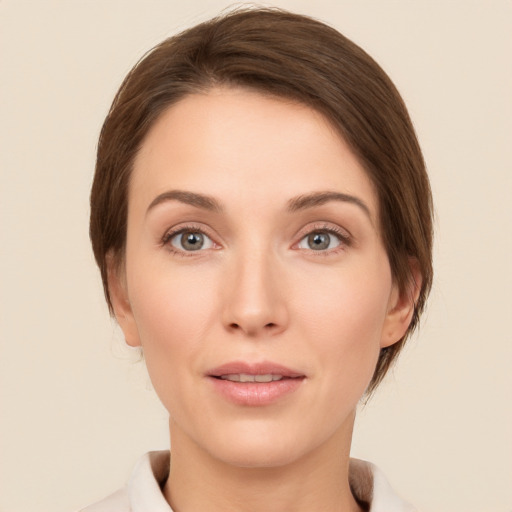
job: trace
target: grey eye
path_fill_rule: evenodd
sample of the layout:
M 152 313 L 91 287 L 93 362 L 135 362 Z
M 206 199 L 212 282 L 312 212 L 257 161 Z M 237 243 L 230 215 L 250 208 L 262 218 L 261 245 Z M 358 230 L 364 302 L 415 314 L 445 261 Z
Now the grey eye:
M 313 250 L 319 250 L 328 249 L 330 242 L 330 236 L 326 233 L 313 233 L 308 235 L 307 239 L 308 247 Z
M 187 231 L 178 233 L 172 237 L 171 241 L 171 245 L 176 248 L 188 252 L 193 251 L 197 251 L 203 249 L 207 249 L 212 247 L 213 243 L 209 237 L 200 232 L 192 231 Z
M 340 241 L 339 237 L 333 234 L 330 234 L 324 231 L 320 232 L 316 231 L 311 233 L 306 236 L 299 242 L 298 247 L 302 249 L 308 249 L 316 251 L 320 251 L 328 249 L 332 249 L 339 246 L 341 242 Z

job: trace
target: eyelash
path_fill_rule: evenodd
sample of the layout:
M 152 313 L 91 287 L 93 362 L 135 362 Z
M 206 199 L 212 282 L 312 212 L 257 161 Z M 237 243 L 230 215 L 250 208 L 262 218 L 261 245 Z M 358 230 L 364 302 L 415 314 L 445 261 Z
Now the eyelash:
M 303 241 L 307 237 L 315 233 L 333 235 L 339 240 L 339 246 L 332 249 L 322 250 L 316 250 L 310 249 L 308 252 L 315 256 L 328 256 L 342 251 L 351 246 L 353 242 L 350 234 L 344 230 L 332 225 L 322 224 L 309 227 L 301 233 L 299 241 L 292 245 L 295 247 Z M 195 233 L 199 233 L 209 238 L 216 245 L 212 238 L 203 227 L 191 224 L 189 224 L 166 232 L 162 238 L 161 245 L 167 248 L 172 253 L 184 257 L 195 257 L 202 250 L 194 251 L 185 251 L 175 248 L 171 243 L 172 239 L 178 235 L 188 232 Z
M 333 249 L 321 250 L 317 250 L 309 249 L 308 253 L 316 257 L 326 257 L 340 252 L 345 250 L 353 245 L 353 240 L 351 235 L 345 230 L 343 230 L 334 225 L 322 223 L 315 225 L 309 227 L 300 234 L 300 238 L 298 242 L 293 245 L 296 246 L 309 236 L 316 233 L 323 234 L 334 235 L 339 241 L 339 245 Z
M 197 251 L 184 251 L 176 248 L 171 244 L 172 239 L 178 235 L 189 232 L 194 233 L 199 233 L 209 238 L 216 245 L 217 245 L 213 240 L 213 239 L 206 231 L 204 227 L 197 226 L 197 225 L 190 224 L 188 225 L 183 225 L 179 227 L 166 232 L 162 238 L 161 245 L 165 247 L 172 253 L 179 256 L 186 257 L 193 257 L 198 255 L 196 253 L 203 252 L 199 250 Z

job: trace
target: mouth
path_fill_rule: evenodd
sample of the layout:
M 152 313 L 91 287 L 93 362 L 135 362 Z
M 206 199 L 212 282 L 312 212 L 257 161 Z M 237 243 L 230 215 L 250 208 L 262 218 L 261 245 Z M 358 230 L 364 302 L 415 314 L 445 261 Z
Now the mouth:
M 302 382 L 306 379 L 306 375 L 298 371 L 276 364 L 267 362 L 254 364 L 242 362 L 233 362 L 220 366 L 206 373 L 214 389 L 225 399 L 237 405 L 252 406 L 258 406 L 269 405 L 300 389 Z
M 215 377 L 224 380 L 228 380 L 232 382 L 240 382 L 244 383 L 247 382 L 252 382 L 265 383 L 275 381 L 279 381 L 289 377 L 277 374 L 264 374 L 258 375 L 242 373 L 237 374 L 230 374 L 222 375 L 219 377 Z

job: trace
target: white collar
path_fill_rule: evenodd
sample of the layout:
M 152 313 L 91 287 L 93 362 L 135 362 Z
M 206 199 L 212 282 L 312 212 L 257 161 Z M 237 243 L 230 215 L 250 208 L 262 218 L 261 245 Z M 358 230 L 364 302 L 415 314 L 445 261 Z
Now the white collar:
M 154 451 L 146 454 L 141 458 L 135 467 L 126 489 L 132 512 L 173 512 L 162 493 L 161 487 L 167 478 L 169 469 L 170 451 Z M 369 512 L 416 512 L 414 508 L 396 495 L 380 470 L 371 463 L 356 459 L 350 459 L 350 484 L 353 492 L 361 502 L 365 502 L 370 504 Z

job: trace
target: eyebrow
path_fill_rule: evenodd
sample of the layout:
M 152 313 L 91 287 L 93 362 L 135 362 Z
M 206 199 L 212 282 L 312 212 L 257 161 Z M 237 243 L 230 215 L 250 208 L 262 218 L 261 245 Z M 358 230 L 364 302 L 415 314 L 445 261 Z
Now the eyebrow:
M 170 190 L 159 195 L 152 201 L 147 210 L 147 213 L 159 204 L 169 201 L 175 200 L 180 202 L 186 204 L 209 211 L 216 212 L 222 212 L 223 209 L 220 203 L 212 197 L 207 195 L 187 191 L 175 190 Z
M 371 214 L 368 206 L 360 198 L 348 194 L 330 191 L 323 191 L 298 196 L 289 200 L 287 204 L 287 210 L 291 213 L 323 205 L 331 201 L 338 201 L 353 204 L 357 206 L 372 220 Z M 173 200 L 205 210 L 219 213 L 224 210 L 220 202 L 213 197 L 203 194 L 186 191 L 176 190 L 171 190 L 158 195 L 151 203 L 147 209 L 147 213 L 158 205 Z
M 323 192 L 316 192 L 309 194 L 299 196 L 288 201 L 288 211 L 294 212 L 314 207 L 323 205 L 328 202 L 333 201 L 339 201 L 357 205 L 372 221 L 371 213 L 369 207 L 360 199 L 358 197 L 343 193 L 328 191 Z

